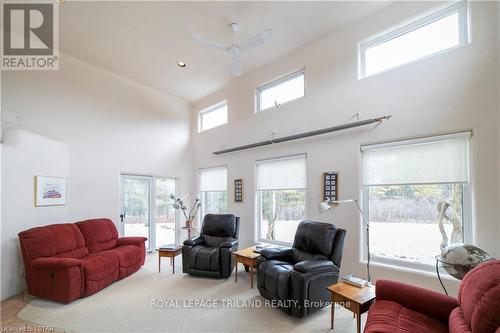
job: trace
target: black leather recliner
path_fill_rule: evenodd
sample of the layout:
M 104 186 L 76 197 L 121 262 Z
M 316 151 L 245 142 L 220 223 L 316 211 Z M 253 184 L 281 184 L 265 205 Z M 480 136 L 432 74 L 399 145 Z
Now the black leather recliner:
M 229 214 L 223 214 L 219 215 L 213 214 L 208 214 L 204 216 L 200 235 L 186 240 L 182 248 L 182 257 L 183 273 L 187 273 L 195 276 L 219 278 L 227 278 L 230 276 L 235 264 L 231 253 L 238 250 L 239 221 L 239 217 Z
M 292 248 L 266 248 L 261 251 L 261 256 L 258 260 L 257 285 L 260 293 L 263 297 L 277 302 L 281 309 L 296 317 L 305 317 L 314 311 L 326 306 L 330 300 L 330 294 L 325 288 L 336 283 L 338 279 L 346 230 L 337 228 L 333 224 L 308 221 L 302 221 L 298 226 Z

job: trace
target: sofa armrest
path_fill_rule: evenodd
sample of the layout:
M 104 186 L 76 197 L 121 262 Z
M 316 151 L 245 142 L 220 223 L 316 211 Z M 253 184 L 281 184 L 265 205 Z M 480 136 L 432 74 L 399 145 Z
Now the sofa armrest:
M 401 283 L 387 280 L 378 280 L 376 283 L 376 300 L 386 300 L 395 302 L 405 307 L 427 315 L 444 323 L 448 323 L 448 319 L 452 310 L 460 305 L 458 304 L 456 299 L 434 291 Z
M 275 259 L 281 259 L 285 260 L 292 257 L 293 252 L 292 248 L 265 248 L 260 251 L 261 256 L 268 260 Z
M 134 245 L 139 246 L 139 247 L 143 244 L 144 244 L 147 239 L 146 237 L 119 237 L 117 240 L 117 246 Z
M 193 246 L 200 245 L 204 243 L 204 240 L 202 236 L 196 236 L 191 238 L 190 238 L 184 241 L 183 245 Z
M 338 270 L 332 261 L 326 260 L 306 260 L 298 263 L 293 266 L 294 270 L 304 273 L 306 273 L 315 270 L 323 269 Z
M 40 269 L 55 270 L 59 270 L 68 268 L 74 266 L 80 266 L 82 260 L 71 258 L 57 258 L 49 257 L 47 258 L 37 258 L 31 262 L 31 267 Z
M 227 240 L 220 245 L 221 248 L 232 248 L 234 246 L 238 245 L 238 239 L 231 239 Z

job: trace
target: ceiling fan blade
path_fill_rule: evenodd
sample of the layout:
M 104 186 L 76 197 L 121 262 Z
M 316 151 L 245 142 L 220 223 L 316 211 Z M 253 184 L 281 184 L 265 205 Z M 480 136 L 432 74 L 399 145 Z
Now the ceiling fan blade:
M 231 62 L 232 60 L 231 66 L 231 70 L 233 75 L 236 76 L 236 77 L 241 75 L 242 73 L 241 63 L 240 54 L 239 50 L 235 47 L 234 50 L 232 48 L 230 51 L 231 55 Z M 231 52 L 232 49 L 233 51 Z
M 268 41 L 272 38 L 272 32 L 270 29 L 266 29 L 268 30 L 263 31 L 256 35 L 241 43 L 238 47 L 242 50 L 247 50 L 262 44 Z
M 212 42 L 198 35 L 194 34 L 191 35 L 191 36 L 194 41 L 198 44 L 204 46 L 205 46 L 216 49 L 225 50 L 226 50 L 226 47 L 222 44 L 214 42 Z

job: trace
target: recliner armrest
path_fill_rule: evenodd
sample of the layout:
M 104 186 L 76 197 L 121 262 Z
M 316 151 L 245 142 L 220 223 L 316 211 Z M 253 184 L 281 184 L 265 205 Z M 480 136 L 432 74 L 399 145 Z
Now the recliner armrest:
M 144 244 L 147 239 L 146 237 L 119 237 L 117 240 L 117 246 L 134 245 L 141 247 L 141 244 Z
M 191 238 L 190 238 L 184 241 L 183 245 L 193 246 L 200 245 L 204 243 L 204 240 L 202 236 L 196 236 Z
M 219 246 L 222 248 L 230 248 L 234 246 L 238 245 L 238 240 L 236 239 L 231 239 L 227 240 Z
M 48 257 L 46 258 L 38 258 L 32 261 L 30 265 L 34 268 L 54 270 L 58 270 L 68 268 L 74 266 L 80 266 L 82 260 L 71 258 L 58 258 Z
M 293 254 L 293 252 L 292 248 L 265 248 L 260 251 L 261 256 L 268 260 L 273 259 L 284 259 L 291 258 Z
M 319 269 L 331 268 L 332 270 L 336 268 L 332 261 L 326 260 L 306 260 L 298 263 L 293 266 L 294 270 L 304 273 Z

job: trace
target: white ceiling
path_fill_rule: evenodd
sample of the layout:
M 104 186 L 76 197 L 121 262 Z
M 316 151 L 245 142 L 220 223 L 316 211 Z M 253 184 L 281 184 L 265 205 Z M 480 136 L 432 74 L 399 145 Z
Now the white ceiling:
M 60 8 L 60 48 L 63 52 L 146 85 L 190 101 L 195 101 L 221 88 L 234 79 L 230 72 L 230 57 L 224 52 L 199 46 L 192 41 L 190 34 L 196 33 L 214 41 L 229 43 L 232 39 L 228 24 L 236 21 L 240 26 L 239 40 L 243 40 L 267 28 L 273 29 L 273 41 L 242 54 L 243 75 L 282 57 L 303 45 L 312 41 L 329 32 L 361 19 L 387 5 L 387 2 L 177 2 L 116 1 L 106 2 L 66 1 Z M 188 67 L 180 68 L 175 63 L 180 60 L 186 62 Z

